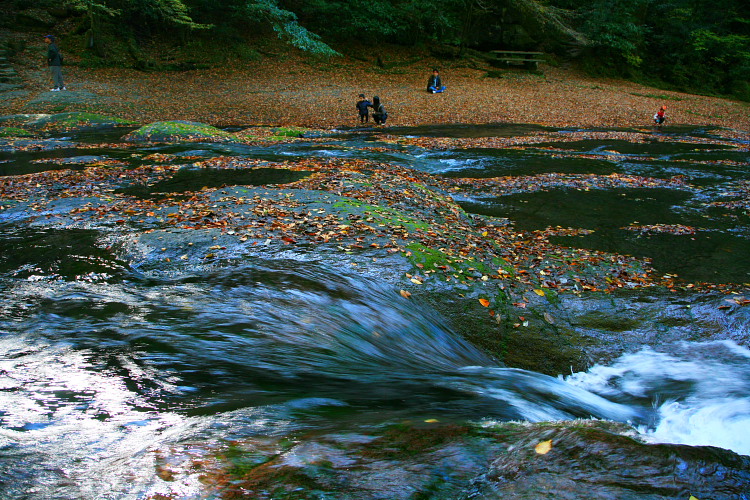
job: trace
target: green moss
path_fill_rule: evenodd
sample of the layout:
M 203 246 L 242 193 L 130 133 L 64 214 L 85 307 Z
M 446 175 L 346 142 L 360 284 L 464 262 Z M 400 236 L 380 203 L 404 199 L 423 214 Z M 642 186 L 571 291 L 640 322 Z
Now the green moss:
M 163 121 L 149 124 L 142 127 L 132 132 L 124 137 L 125 140 L 136 142 L 143 141 L 160 142 L 183 141 L 228 142 L 233 142 L 237 140 L 235 136 L 230 133 L 209 125 L 195 122 L 179 121 Z
M 0 127 L 0 137 L 29 137 L 34 135 L 24 129 L 16 127 Z
M 510 266 L 500 258 L 494 257 L 490 263 L 488 263 L 475 259 L 454 257 L 447 254 L 438 249 L 429 248 L 417 242 L 413 242 L 405 247 L 410 252 L 409 259 L 414 265 L 419 264 L 423 265 L 425 269 L 434 269 L 440 266 L 448 266 L 450 271 L 462 273 L 469 272 L 478 272 L 484 275 L 496 274 L 498 268 L 510 269 Z
M 354 213 L 359 213 L 365 217 L 368 223 L 382 224 L 391 227 L 395 227 L 402 226 L 409 231 L 422 230 L 427 230 L 431 228 L 430 224 L 410 216 L 402 212 L 388 208 L 367 204 L 354 199 L 348 198 L 339 201 L 333 204 L 334 208 L 342 209 Z
M 269 138 L 272 140 L 281 140 L 291 138 L 297 138 L 301 137 L 308 129 L 293 127 L 281 127 L 273 130 L 274 135 Z

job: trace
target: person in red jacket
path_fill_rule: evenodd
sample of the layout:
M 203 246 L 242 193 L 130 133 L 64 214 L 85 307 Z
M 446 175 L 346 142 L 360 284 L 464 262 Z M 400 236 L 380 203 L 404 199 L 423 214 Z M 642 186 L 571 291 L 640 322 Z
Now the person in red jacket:
M 662 105 L 658 112 L 654 115 L 653 120 L 654 118 L 654 122 L 657 126 L 661 126 L 665 121 L 665 119 L 666 105 Z

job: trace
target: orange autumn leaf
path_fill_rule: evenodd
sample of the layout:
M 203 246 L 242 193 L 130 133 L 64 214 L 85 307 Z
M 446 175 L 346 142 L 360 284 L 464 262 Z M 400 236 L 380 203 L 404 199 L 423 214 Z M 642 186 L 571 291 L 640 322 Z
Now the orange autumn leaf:
M 479 301 L 481 305 L 485 307 L 489 307 L 490 303 L 490 301 L 484 298 L 480 298 Z
M 542 441 L 538 443 L 535 447 L 535 450 L 537 454 L 543 455 L 548 453 L 552 448 L 552 440 L 545 440 L 547 441 Z

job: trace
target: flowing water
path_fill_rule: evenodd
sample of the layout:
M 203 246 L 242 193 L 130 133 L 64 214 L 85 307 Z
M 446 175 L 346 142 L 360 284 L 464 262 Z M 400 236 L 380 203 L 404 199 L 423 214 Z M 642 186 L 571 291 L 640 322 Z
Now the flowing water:
M 747 345 L 750 316 L 742 309 L 729 321 L 718 317 L 689 324 L 694 340 L 669 341 L 633 350 L 585 372 L 556 377 L 505 367 L 452 332 L 447 319 L 425 305 L 402 298 L 382 279 L 341 272 L 334 261 L 288 251 L 232 260 L 216 267 L 157 273 L 102 251 L 101 236 L 96 230 L 31 227 L 0 212 L 0 400 L 0 497 L 34 499 L 174 498 L 207 498 L 205 479 L 184 470 L 181 481 L 166 481 L 156 465 L 163 454 L 199 456 L 218 443 L 284 436 L 303 441 L 307 432 L 362 432 L 388 423 L 434 419 L 443 422 L 517 421 L 540 422 L 592 417 L 631 424 L 644 438 L 654 442 L 717 446 L 750 456 L 750 350 Z M 228 154 L 271 160 L 310 156 L 368 157 L 452 177 L 488 177 L 549 172 L 634 173 L 656 177 L 674 175 L 671 158 L 695 159 L 676 170 L 702 184 L 697 194 L 671 190 L 565 191 L 462 200 L 466 210 L 510 218 L 524 230 L 559 225 L 597 229 L 596 236 L 561 243 L 650 256 L 664 270 L 710 281 L 744 283 L 750 280 L 750 223 L 746 213 L 716 212 L 705 201 L 735 182 L 749 178 L 748 154 L 681 144 L 643 146 L 602 141 L 575 145 L 576 152 L 564 158 L 551 157 L 545 149 L 432 151 L 406 147 L 386 151 L 358 150 L 373 143 L 367 134 L 345 134 L 326 145 L 303 143 L 265 148 L 222 145 L 180 145 L 140 148 L 137 153 L 165 152 L 206 157 Z M 79 157 L 132 158 L 133 150 L 109 149 L 81 152 L 72 147 L 47 151 L 3 153 L 0 175 L 13 175 L 60 167 L 35 163 L 34 159 Z M 706 230 L 694 239 L 637 235 L 620 228 L 632 222 L 699 225 Z M 528 129 L 461 127 L 397 131 L 411 135 L 479 136 L 526 133 Z M 648 300 L 618 296 L 621 305 L 657 302 L 656 308 L 701 306 L 702 297 L 655 292 Z M 699 164 L 703 155 L 746 162 L 744 167 Z M 590 159 L 588 153 L 619 148 L 616 160 Z M 568 307 L 593 310 L 582 298 Z M 242 176 L 217 181 L 242 183 Z

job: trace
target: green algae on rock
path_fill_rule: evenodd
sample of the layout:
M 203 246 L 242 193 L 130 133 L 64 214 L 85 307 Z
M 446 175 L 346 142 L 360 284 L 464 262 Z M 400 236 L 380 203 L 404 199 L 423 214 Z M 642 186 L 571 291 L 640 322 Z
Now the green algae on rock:
M 16 127 L 8 127 L 0 126 L 0 137 L 6 138 L 13 137 L 30 137 L 34 135 L 30 132 L 22 128 Z
M 233 134 L 203 123 L 184 121 L 160 121 L 143 126 L 131 132 L 122 138 L 129 142 L 173 142 L 177 141 L 184 142 L 234 142 L 238 140 Z
M 118 127 L 124 127 L 136 125 L 133 122 L 117 117 L 94 113 L 84 112 L 64 112 L 66 113 L 48 114 L 20 114 L 0 117 L 0 122 L 12 126 L 43 130 L 47 132 Z

